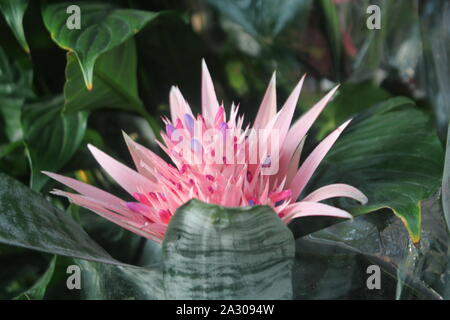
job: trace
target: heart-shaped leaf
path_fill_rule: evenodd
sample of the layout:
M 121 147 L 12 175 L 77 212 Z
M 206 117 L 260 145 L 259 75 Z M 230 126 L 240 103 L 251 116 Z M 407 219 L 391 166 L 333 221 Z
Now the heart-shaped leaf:
M 133 39 L 129 39 L 124 43 L 99 57 L 95 66 L 93 75 L 96 85 L 93 90 L 87 90 L 84 84 L 82 75 L 75 54 L 71 53 L 67 54 L 66 78 L 66 82 L 64 86 L 64 95 L 65 99 L 64 108 L 64 112 L 68 113 L 83 110 L 90 110 L 103 107 L 114 108 L 137 112 L 146 119 L 155 133 L 159 134 L 161 128 L 158 123 L 146 110 L 138 95 L 137 80 L 137 63 L 135 43 Z
M 352 208 L 353 204 L 343 199 L 338 200 L 339 206 L 350 209 L 354 214 L 361 214 L 384 208 L 390 208 L 402 221 L 406 227 L 413 242 L 418 243 L 420 239 L 421 221 L 421 201 L 428 198 L 439 188 L 442 174 L 443 162 L 443 151 L 429 115 L 413 106 L 413 102 L 406 98 L 399 97 L 390 99 L 364 112 L 354 120 L 337 142 L 323 162 L 312 185 L 316 187 L 335 182 L 346 183 L 360 188 L 368 197 L 369 201 L 367 205 Z
M 49 178 L 41 173 L 42 170 L 56 171 L 62 167 L 73 155 L 80 145 L 84 135 L 86 127 L 87 113 L 74 113 L 67 115 L 62 113 L 63 103 L 63 96 L 58 96 L 50 99 L 25 106 L 22 117 L 22 124 L 24 135 L 24 139 L 27 149 L 32 172 L 31 185 L 34 190 L 40 190 Z
M 171 220 L 163 242 L 164 280 L 165 294 L 167 299 L 288 299 L 292 298 L 291 270 L 295 251 L 293 235 L 271 208 L 264 206 L 229 208 L 203 203 L 197 200 L 192 200 L 179 208 Z
M 83 80 L 83 76 L 74 53 L 68 53 L 67 57 L 66 76 L 66 82 L 64 86 L 64 90 L 65 102 L 64 111 L 68 113 L 75 111 L 86 110 L 90 110 L 101 107 L 120 108 L 126 110 L 140 110 L 143 106 L 138 96 L 136 74 L 136 51 L 134 41 L 131 39 L 99 58 L 94 69 L 94 78 L 96 85 L 94 90 L 88 91 L 84 85 Z
M 23 17 L 29 3 L 29 0 L 0 0 L 0 10 L 3 14 L 7 22 L 13 31 L 17 39 L 25 51 L 29 54 L 29 47 L 24 34 L 23 25 Z
M 69 51 L 73 51 L 77 58 L 82 70 L 84 81 L 88 89 L 92 89 L 93 85 L 93 78 L 94 66 L 98 57 L 102 54 L 121 44 L 134 35 L 150 21 L 157 17 L 158 13 L 146 11 L 130 9 L 122 9 L 106 3 L 79 2 L 75 3 L 71 2 L 48 5 L 43 8 L 43 19 L 46 27 L 49 31 L 53 40 L 61 47 Z M 80 29 L 67 27 L 67 21 L 70 15 L 67 12 L 67 8 L 74 5 L 78 6 L 80 18 Z M 71 14 L 75 15 L 79 13 L 75 11 Z

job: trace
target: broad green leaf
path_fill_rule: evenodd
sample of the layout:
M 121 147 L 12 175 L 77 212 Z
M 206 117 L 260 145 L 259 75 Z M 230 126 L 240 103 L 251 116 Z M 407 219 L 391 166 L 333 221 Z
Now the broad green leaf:
M 56 260 L 57 256 L 54 256 L 50 263 L 48 268 L 42 276 L 31 288 L 14 298 L 16 300 L 39 300 L 43 299 L 48 285 L 53 276 L 55 269 Z
M 13 142 L 20 140 L 22 136 L 22 130 L 20 122 L 21 110 L 26 98 L 29 98 L 33 96 L 33 92 L 31 91 L 32 75 L 31 70 L 24 68 L 18 63 L 9 61 L 9 60 L 1 47 L 0 48 L 0 113 L 5 124 L 5 132 L 9 140 Z
M 192 200 L 179 208 L 171 220 L 162 245 L 164 268 L 164 277 L 165 297 L 169 299 L 290 299 L 292 295 L 291 272 L 294 255 L 294 241 L 292 233 L 281 221 L 271 208 L 262 206 L 235 208 L 227 208 L 204 203 L 196 200 Z
M 82 267 L 83 281 L 82 291 L 88 299 L 243 299 L 288 299 L 292 297 L 291 271 L 294 254 L 294 242 L 292 234 L 270 208 L 261 206 L 250 208 L 225 208 L 193 200 L 178 209 L 171 221 L 162 246 L 162 264 L 158 258 L 155 263 L 144 268 L 130 268 L 83 261 L 76 261 Z
M 24 139 L 27 149 L 32 172 L 31 185 L 34 190 L 40 190 L 44 184 L 48 181 L 48 177 L 40 172 L 44 170 L 53 171 L 57 171 L 69 160 L 80 145 L 86 129 L 87 114 L 83 113 L 75 113 L 68 115 L 62 113 L 63 101 L 62 96 L 57 96 L 50 99 L 27 105 L 23 108 L 22 124 L 24 135 Z
M 29 3 L 29 0 L 0 0 L 0 10 L 3 14 L 7 22 L 11 28 L 20 44 L 27 53 L 31 52 L 30 51 L 29 47 L 24 34 L 23 25 L 23 17 Z
M 376 104 L 385 101 L 392 96 L 384 89 L 376 86 L 372 83 L 368 82 L 362 82 L 360 83 L 346 83 L 339 87 L 337 94 L 324 110 L 318 120 L 317 126 L 319 131 L 317 135 L 319 140 L 322 140 L 327 134 L 333 130 L 347 119 L 363 111 Z
M 75 4 L 80 7 L 81 29 L 69 29 L 66 24 L 70 14 L 67 13 L 67 9 L 73 2 L 68 2 L 48 5 L 43 8 L 43 18 L 45 26 L 49 31 L 53 40 L 61 47 L 67 50 L 74 52 L 81 67 L 85 84 L 88 89 L 92 89 L 94 84 L 93 79 L 94 66 L 98 57 L 102 54 L 121 44 L 134 35 L 150 21 L 157 17 L 158 13 L 146 11 L 130 9 L 122 9 L 106 3 L 79 2 Z
M 121 266 L 75 259 L 75 262 L 80 266 L 82 275 L 82 293 L 86 299 L 90 299 L 115 300 L 119 299 L 124 300 L 160 300 L 164 299 L 164 295 L 163 276 L 161 264 L 157 264 L 143 268 L 142 267 Z
M 417 244 L 420 240 L 421 222 L 421 211 L 422 201 L 431 196 L 440 187 L 443 165 L 443 151 L 429 115 L 415 107 L 412 101 L 406 98 L 399 97 L 390 99 L 364 112 L 353 121 L 331 150 L 320 167 L 312 185 L 314 188 L 335 182 L 346 183 L 359 188 L 368 196 L 369 202 L 366 206 L 354 207 L 353 203 L 343 199 L 338 200 L 340 206 L 348 208 L 356 215 L 366 213 L 383 208 L 390 208 L 402 221 L 406 227 L 413 242 Z
M 263 1 L 255 0 L 246 1 L 232 0 L 227 1 L 215 0 L 208 0 L 209 3 L 240 25 L 250 34 L 256 37 L 262 37 L 268 39 L 273 38 L 280 33 L 299 11 L 305 13 L 302 17 L 306 17 L 311 4 L 311 0 L 284 0 L 286 1 L 268 0 Z
M 81 267 L 82 275 L 82 290 L 87 299 L 159 299 L 163 298 L 162 289 L 162 270 L 160 264 L 151 263 L 148 267 L 140 268 L 122 263 L 114 259 L 89 237 L 85 231 L 72 219 L 70 215 L 55 207 L 40 195 L 12 178 L 0 173 L 0 206 L 2 210 L 0 217 L 0 242 L 6 244 L 74 258 L 76 263 Z M 48 270 L 40 280 L 28 291 L 17 298 L 34 299 L 42 298 L 46 286 L 50 280 L 53 267 L 53 261 Z
M 85 231 L 67 214 L 54 206 L 39 194 L 33 191 L 16 180 L 0 172 L 0 208 L 2 208 L 0 216 L 0 242 L 7 244 L 55 254 L 112 264 L 122 264 L 115 260 L 87 235 Z

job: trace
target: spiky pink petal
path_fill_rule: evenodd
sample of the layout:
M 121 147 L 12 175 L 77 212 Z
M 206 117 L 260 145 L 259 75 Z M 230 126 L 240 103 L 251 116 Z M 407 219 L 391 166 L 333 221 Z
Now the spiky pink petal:
M 305 137 L 307 133 L 319 115 L 327 105 L 330 100 L 333 96 L 339 87 L 337 86 L 331 90 L 316 104 L 296 121 L 293 125 L 289 130 L 285 140 L 283 143 L 283 151 L 281 155 L 280 162 L 280 170 L 279 174 L 284 175 L 295 151 L 300 143 Z
M 205 120 L 211 126 L 219 107 L 212 80 L 206 64 L 204 60 L 202 60 L 202 91 L 201 95 L 202 103 L 202 115 Z
M 322 160 L 328 152 L 342 132 L 348 125 L 351 120 L 348 120 L 326 137 L 312 152 L 301 166 L 290 185 L 292 191 L 292 195 L 293 199 L 297 199 L 310 179 Z
M 173 86 L 170 91 L 169 96 L 170 107 L 171 115 L 172 122 L 175 123 L 177 118 L 181 118 L 186 114 L 188 114 L 192 116 L 192 112 L 191 109 L 187 103 L 182 95 L 180 90 L 175 86 Z
M 276 90 L 276 72 L 274 72 L 271 78 L 270 82 L 268 86 L 262 102 L 260 106 L 256 117 L 254 123 L 253 127 L 256 129 L 261 129 L 265 127 L 269 121 L 275 117 L 277 111 Z
M 88 145 L 89 149 L 97 161 L 108 174 L 131 195 L 136 192 L 141 192 L 144 190 L 150 190 L 155 189 L 156 185 L 148 179 L 114 159 L 92 145 Z
M 289 223 L 292 219 L 300 217 L 313 216 L 328 216 L 340 218 L 344 218 L 351 219 L 352 215 L 345 211 L 332 206 L 320 203 L 315 202 L 301 201 L 291 206 L 286 214 L 281 218 L 285 223 Z
M 304 81 L 306 74 L 300 80 L 286 101 L 282 108 L 278 113 L 274 128 L 280 130 L 279 135 L 280 141 L 284 141 L 289 129 L 290 123 L 291 123 L 298 100 Z
M 367 197 L 359 190 L 352 186 L 345 184 L 330 184 L 332 185 L 327 185 L 318 189 L 311 193 L 302 200 L 307 201 L 317 202 L 328 199 L 338 197 L 344 197 L 351 198 L 356 200 L 362 204 L 366 204 L 368 201 Z

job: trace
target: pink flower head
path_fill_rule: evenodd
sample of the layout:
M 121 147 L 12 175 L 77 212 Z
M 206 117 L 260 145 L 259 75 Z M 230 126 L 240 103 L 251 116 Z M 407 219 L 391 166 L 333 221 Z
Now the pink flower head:
M 165 144 L 157 142 L 174 164 L 167 163 L 156 154 L 125 135 L 125 139 L 137 170 L 130 169 L 90 144 L 89 150 L 107 173 L 135 199 L 128 202 L 88 184 L 53 173 L 45 172 L 49 176 L 79 193 L 70 193 L 54 189 L 53 194 L 65 196 L 78 205 L 88 208 L 103 217 L 139 235 L 160 242 L 163 238 L 171 218 L 177 209 L 192 198 L 217 205 L 233 207 L 240 206 L 269 205 L 286 224 L 297 217 L 318 215 L 351 218 L 350 214 L 342 210 L 319 202 L 334 197 L 350 197 L 362 203 L 368 202 L 366 196 L 353 186 L 342 184 L 331 184 L 318 189 L 301 200 L 297 200 L 319 164 L 349 122 L 343 124 L 325 138 L 300 165 L 300 156 L 305 136 L 315 120 L 336 91 L 337 87 L 332 90 L 290 127 L 304 78 L 301 79 L 281 109 L 277 112 L 276 99 L 275 74 L 272 78 L 252 126 L 243 127 L 243 117 L 238 115 L 238 107 L 232 105 L 229 117 L 218 102 L 206 64 L 202 63 L 202 115 L 194 115 L 178 88 L 173 87 L 170 92 L 171 119 L 163 119 L 166 125 L 162 137 Z

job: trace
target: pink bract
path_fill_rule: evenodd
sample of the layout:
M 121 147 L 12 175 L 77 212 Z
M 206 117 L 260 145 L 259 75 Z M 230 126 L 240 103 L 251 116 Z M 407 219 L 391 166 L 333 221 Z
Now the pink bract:
M 292 120 L 304 79 L 300 80 L 281 109 L 277 113 L 275 73 L 270 82 L 252 127 L 243 127 L 243 117 L 238 115 L 238 107 L 232 105 L 230 114 L 228 118 L 222 105 L 218 103 L 211 78 L 204 60 L 202 66 L 202 114 L 195 117 L 178 88 L 173 87 L 170 92 L 171 120 L 165 118 L 166 130 L 162 135 L 164 143 L 158 143 L 174 164 L 168 163 L 156 154 L 125 135 L 125 139 L 137 171 L 127 167 L 93 146 L 89 145 L 90 151 L 106 172 L 133 197 L 135 201 L 125 201 L 95 187 L 71 178 L 48 172 L 44 173 L 79 193 L 73 193 L 57 190 L 52 193 L 66 197 L 76 204 L 88 208 L 103 217 L 139 235 L 159 242 L 163 240 L 169 221 L 177 209 L 192 198 L 209 203 L 230 207 L 260 205 L 269 205 L 286 224 L 296 217 L 320 215 L 347 218 L 353 217 L 344 210 L 319 202 L 330 198 L 339 197 L 352 198 L 364 204 L 367 200 L 366 196 L 356 188 L 345 184 L 332 184 L 319 188 L 302 199 L 297 200 L 319 164 L 350 121 L 345 122 L 326 137 L 300 165 L 300 157 L 305 135 L 338 88 L 333 89 L 291 126 Z M 200 132 L 211 129 L 216 130 L 226 144 L 232 144 L 232 156 L 243 161 L 231 161 L 226 156 L 220 157 L 221 161 L 213 163 L 203 161 L 203 155 L 220 153 L 217 147 L 204 145 L 197 137 L 199 128 Z M 174 139 L 176 130 L 184 130 L 183 142 L 189 142 L 191 152 L 200 156 L 201 162 L 194 162 L 185 154 L 176 151 L 181 139 Z M 276 134 L 279 147 L 276 151 L 277 171 L 269 174 L 263 172 L 273 164 L 274 152 L 267 143 L 272 132 Z M 255 129 L 267 135 L 250 142 L 248 133 Z M 261 154 L 261 150 L 271 150 L 271 156 Z M 249 159 L 257 153 L 256 162 Z

